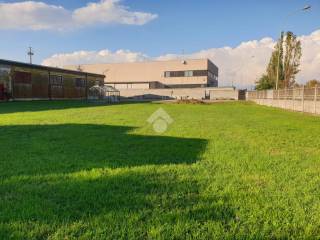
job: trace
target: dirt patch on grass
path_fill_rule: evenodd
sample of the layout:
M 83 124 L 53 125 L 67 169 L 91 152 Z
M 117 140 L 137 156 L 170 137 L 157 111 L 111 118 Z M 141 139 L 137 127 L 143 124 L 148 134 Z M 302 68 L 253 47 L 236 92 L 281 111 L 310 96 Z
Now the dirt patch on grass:
M 175 103 L 182 104 L 207 104 L 207 103 L 201 100 L 191 99 L 185 99 L 183 100 L 177 100 L 177 102 Z

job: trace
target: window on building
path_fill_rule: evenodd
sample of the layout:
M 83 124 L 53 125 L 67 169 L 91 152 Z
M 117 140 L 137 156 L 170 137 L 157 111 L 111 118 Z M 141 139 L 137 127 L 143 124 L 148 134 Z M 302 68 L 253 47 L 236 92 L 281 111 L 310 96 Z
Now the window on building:
M 193 75 L 193 71 L 185 71 L 184 74 L 185 77 L 192 77 Z
M 9 83 L 10 79 L 10 71 L 11 71 L 10 67 L 5 66 L 1 66 L 0 64 L 0 84 L 4 84 L 6 87 Z
M 56 86 L 62 86 L 63 84 L 63 77 L 59 75 L 50 75 L 50 84 Z
M 86 82 L 85 79 L 81 78 L 77 78 L 76 77 L 75 82 L 76 87 L 81 87 L 82 88 L 86 86 Z
M 209 71 L 208 70 L 208 75 L 210 79 L 217 80 L 218 78 L 218 76 Z
M 184 77 L 184 71 L 173 71 L 173 73 L 172 71 L 170 75 L 173 77 Z
M 14 74 L 14 82 L 17 84 L 30 84 L 32 83 L 32 79 L 31 74 L 30 72 L 25 72 L 15 71 Z
M 164 75 L 166 78 L 173 77 L 195 77 L 204 76 L 208 76 L 208 71 L 206 70 L 190 70 L 186 71 L 166 71 Z
M 208 71 L 206 70 L 196 70 L 193 72 L 193 76 L 198 76 L 196 77 L 204 76 L 208 76 Z

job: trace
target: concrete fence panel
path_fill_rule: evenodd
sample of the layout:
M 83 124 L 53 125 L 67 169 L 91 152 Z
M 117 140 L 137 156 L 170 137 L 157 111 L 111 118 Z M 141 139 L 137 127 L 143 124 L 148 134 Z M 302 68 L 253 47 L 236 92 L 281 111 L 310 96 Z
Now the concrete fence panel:
M 258 104 L 267 106 L 280 108 L 294 111 L 311 113 L 314 114 L 320 114 L 320 87 L 308 88 L 302 87 L 300 88 L 295 88 L 275 90 L 248 91 L 247 96 L 247 100 L 252 101 Z

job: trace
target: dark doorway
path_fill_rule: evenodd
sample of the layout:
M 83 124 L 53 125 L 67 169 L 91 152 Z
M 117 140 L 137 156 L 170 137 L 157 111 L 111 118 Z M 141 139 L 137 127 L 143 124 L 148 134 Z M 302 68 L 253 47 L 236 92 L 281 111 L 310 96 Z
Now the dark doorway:
M 246 92 L 248 91 L 244 90 L 239 90 L 239 100 L 246 100 Z

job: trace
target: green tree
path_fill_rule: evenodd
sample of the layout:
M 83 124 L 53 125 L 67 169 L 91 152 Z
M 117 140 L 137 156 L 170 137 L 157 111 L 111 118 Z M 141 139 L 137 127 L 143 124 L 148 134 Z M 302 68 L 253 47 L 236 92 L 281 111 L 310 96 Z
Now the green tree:
M 256 84 L 256 89 L 270 89 L 275 88 L 277 84 L 278 74 L 279 74 L 278 88 L 286 88 L 294 86 L 295 82 L 295 77 L 299 70 L 301 55 L 301 42 L 297 38 L 292 32 L 287 32 L 286 34 L 282 33 L 278 41 L 272 54 L 265 73 L 259 80 Z
M 269 75 L 264 74 L 256 83 L 255 89 L 257 90 L 261 90 L 272 89 L 274 86 L 274 82 L 272 82 L 268 76 Z
M 284 79 L 282 82 L 282 87 L 287 88 L 292 87 L 295 83 L 295 78 L 297 73 L 299 73 L 300 69 L 299 70 L 301 55 L 302 57 L 302 49 L 300 40 L 298 40 L 296 35 L 295 35 L 291 32 L 287 32 L 284 45 L 285 45 L 285 55 L 283 60 L 284 70 Z
M 312 88 L 318 86 L 320 86 L 320 81 L 319 81 L 315 79 L 309 81 L 304 85 L 308 88 Z
M 283 71 L 284 67 L 283 65 L 283 61 L 281 61 L 283 58 L 284 53 L 283 48 L 283 44 L 284 34 L 282 31 L 281 35 L 280 39 L 279 39 L 271 56 L 267 69 L 267 76 L 269 77 L 269 81 L 272 83 L 272 87 L 275 87 L 277 81 L 278 75 L 279 73 L 279 82 L 282 81 L 283 81 L 284 77 Z

